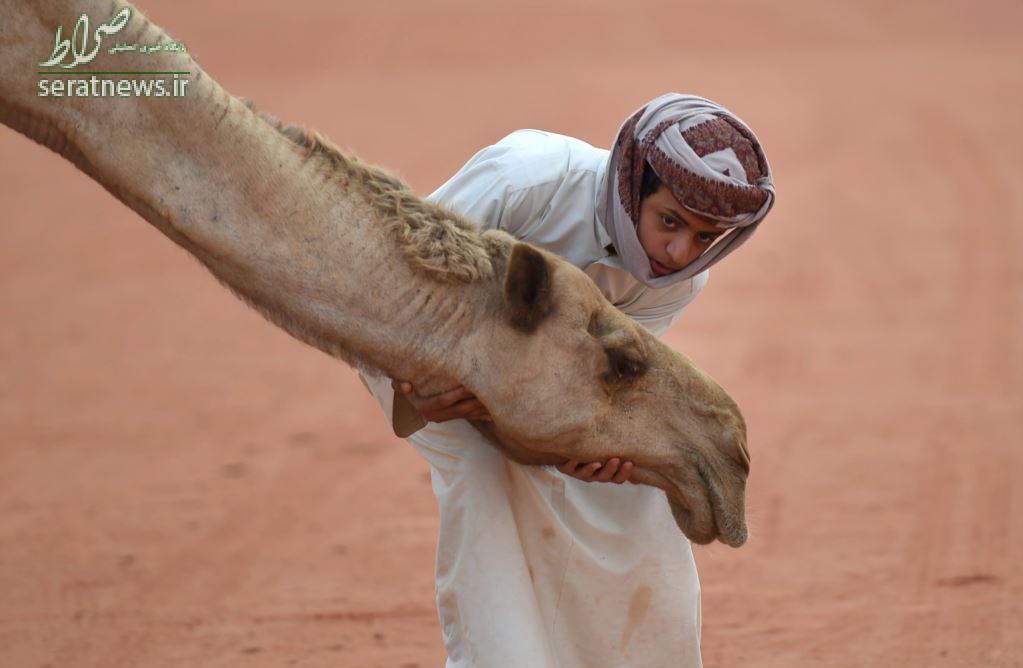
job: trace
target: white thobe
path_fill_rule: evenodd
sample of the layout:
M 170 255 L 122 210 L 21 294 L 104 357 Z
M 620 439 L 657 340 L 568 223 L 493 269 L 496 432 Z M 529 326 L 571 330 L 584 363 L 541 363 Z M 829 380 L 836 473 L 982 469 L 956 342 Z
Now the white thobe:
M 677 528 L 662 491 L 646 486 L 587 483 L 544 467 L 526 467 L 507 460 L 464 420 L 428 425 L 408 439 L 428 461 L 441 519 L 436 569 L 437 601 L 449 668 L 699 668 L 700 588 L 690 543 Z M 595 214 L 597 191 L 607 166 L 608 152 L 572 138 L 533 130 L 521 130 L 482 150 L 429 198 L 487 228 L 496 228 L 562 256 L 586 272 L 616 307 L 660 336 L 706 283 L 706 273 L 661 289 L 648 288 L 624 270 Z M 388 378 L 367 381 L 387 416 L 391 416 L 393 395 Z

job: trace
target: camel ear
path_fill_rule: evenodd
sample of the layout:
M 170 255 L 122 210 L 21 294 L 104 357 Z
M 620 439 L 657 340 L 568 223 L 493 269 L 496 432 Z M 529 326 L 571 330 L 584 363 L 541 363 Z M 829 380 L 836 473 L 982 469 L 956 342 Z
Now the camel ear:
M 510 310 L 509 317 L 513 327 L 527 333 L 532 332 L 550 314 L 552 307 L 552 300 L 550 292 L 550 268 L 544 256 L 536 249 L 526 244 L 516 243 L 510 255 L 504 285 L 504 295 Z

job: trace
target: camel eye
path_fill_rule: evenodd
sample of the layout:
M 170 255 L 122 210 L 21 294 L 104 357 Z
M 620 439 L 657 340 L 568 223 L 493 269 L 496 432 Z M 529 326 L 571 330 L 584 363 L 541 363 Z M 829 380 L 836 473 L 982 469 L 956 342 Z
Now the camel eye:
M 632 356 L 628 353 L 619 349 L 606 349 L 610 365 L 609 380 L 621 382 L 630 382 L 641 376 L 646 370 L 647 366 L 645 362 Z

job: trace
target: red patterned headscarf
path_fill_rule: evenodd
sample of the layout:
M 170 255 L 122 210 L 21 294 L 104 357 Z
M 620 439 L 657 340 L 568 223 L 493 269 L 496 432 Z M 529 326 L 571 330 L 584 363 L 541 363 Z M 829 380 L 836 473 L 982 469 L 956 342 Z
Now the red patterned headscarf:
M 671 93 L 655 99 L 633 114 L 620 129 L 611 153 L 609 166 L 598 197 L 598 215 L 625 266 L 635 277 L 651 287 L 661 287 L 690 278 L 714 264 L 749 238 L 774 204 L 775 194 L 770 168 L 759 142 L 751 129 L 724 107 L 700 97 Z M 637 233 L 643 172 L 647 162 L 684 208 L 715 222 L 718 227 L 729 231 L 698 258 L 675 273 L 658 277 L 653 274 Z

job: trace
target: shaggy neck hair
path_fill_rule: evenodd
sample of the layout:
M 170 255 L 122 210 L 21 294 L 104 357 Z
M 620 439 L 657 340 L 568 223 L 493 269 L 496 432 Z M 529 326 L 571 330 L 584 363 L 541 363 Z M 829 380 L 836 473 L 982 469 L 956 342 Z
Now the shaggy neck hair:
M 298 126 L 284 126 L 276 117 L 256 109 L 250 101 L 242 100 L 250 109 L 301 149 L 306 160 L 317 163 L 321 174 L 330 182 L 357 190 L 381 216 L 388 231 L 393 234 L 412 264 L 431 277 L 443 281 L 468 283 L 493 278 L 495 271 L 494 260 L 508 255 L 507 243 L 496 235 L 482 234 L 467 221 L 442 207 L 418 197 L 404 181 L 382 169 L 367 164 L 354 157 L 345 155 L 327 139 Z

